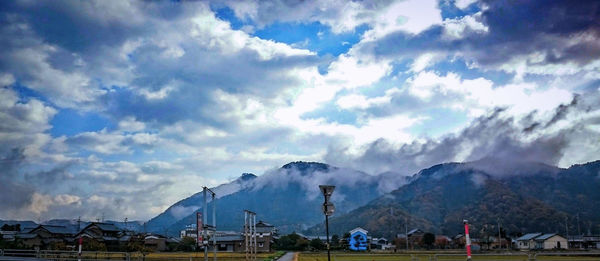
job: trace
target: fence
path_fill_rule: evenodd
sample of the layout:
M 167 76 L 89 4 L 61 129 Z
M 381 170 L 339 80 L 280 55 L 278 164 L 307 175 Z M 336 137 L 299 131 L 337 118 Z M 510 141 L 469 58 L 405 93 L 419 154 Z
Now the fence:
M 113 261 L 117 260 L 128 261 L 155 261 L 164 260 L 187 261 L 203 261 L 204 257 L 202 253 L 152 253 L 145 255 L 139 252 L 114 252 L 92 251 L 83 251 L 80 259 L 78 256 L 78 252 L 74 251 L 31 250 L 4 249 L 0 249 L 0 260 L 2 260 L 2 256 L 7 257 L 12 257 L 35 258 L 47 260 L 68 261 L 74 260 L 91 261 L 100 261 L 109 260 Z M 219 260 L 228 261 L 238 261 L 245 260 L 243 255 L 216 254 Z M 211 261 L 213 256 L 209 253 L 208 257 Z M 262 260 L 262 255 L 258 257 Z

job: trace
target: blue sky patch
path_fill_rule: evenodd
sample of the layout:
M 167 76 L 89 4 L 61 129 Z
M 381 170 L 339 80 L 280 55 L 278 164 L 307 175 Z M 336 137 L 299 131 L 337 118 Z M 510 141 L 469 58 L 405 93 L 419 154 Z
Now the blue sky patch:
M 84 132 L 92 132 L 99 131 L 105 128 L 109 130 L 113 128 L 114 126 L 109 119 L 97 113 L 91 112 L 80 112 L 73 109 L 61 109 L 50 122 L 53 127 L 50 131 L 50 133 L 53 137 L 64 136 L 72 136 Z

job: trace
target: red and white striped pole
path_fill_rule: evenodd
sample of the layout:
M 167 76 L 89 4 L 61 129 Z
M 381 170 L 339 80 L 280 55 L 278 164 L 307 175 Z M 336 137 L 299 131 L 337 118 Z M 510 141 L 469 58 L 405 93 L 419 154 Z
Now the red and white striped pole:
M 82 251 L 82 249 L 83 237 L 80 237 L 79 239 L 78 254 L 78 261 L 81 261 Z
M 467 260 L 471 260 L 471 242 L 469 234 L 469 227 L 468 222 L 467 220 L 463 220 L 465 230 L 466 246 L 467 256 Z

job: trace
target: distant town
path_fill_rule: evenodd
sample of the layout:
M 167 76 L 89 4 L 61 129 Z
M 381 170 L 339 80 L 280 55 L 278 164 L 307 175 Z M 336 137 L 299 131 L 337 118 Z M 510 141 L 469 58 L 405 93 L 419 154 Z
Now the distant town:
M 75 250 L 80 239 L 82 239 L 84 251 L 126 251 L 130 252 L 143 251 L 147 252 L 190 251 L 199 251 L 203 249 L 198 242 L 198 230 L 196 224 L 191 224 L 181 231 L 178 237 L 169 237 L 161 234 L 129 230 L 111 223 L 99 222 L 90 222 L 83 227 L 79 224 L 63 225 L 36 224 L 32 222 L 4 222 L 0 229 L 0 249 L 63 250 Z M 367 230 L 358 227 L 341 235 L 332 235 L 330 239 L 330 247 L 334 250 L 389 252 L 412 250 L 453 249 L 465 249 L 466 240 L 464 234 L 450 235 L 438 235 L 414 228 L 405 233 L 399 233 L 393 238 L 388 238 L 371 236 Z M 470 239 L 474 251 L 482 251 L 507 249 L 518 250 L 579 250 L 600 249 L 600 235 L 585 234 L 568 236 L 555 233 L 534 232 L 511 238 L 501 234 L 499 238 L 497 235 Z M 300 233 L 294 233 L 283 235 L 279 234 L 277 227 L 264 221 L 257 221 L 255 231 L 257 252 L 269 253 L 278 250 L 315 251 L 325 250 L 327 239 L 325 235 L 311 236 Z M 239 231 L 208 231 L 208 250 L 222 252 L 244 252 L 250 235 L 245 234 L 241 224 Z M 214 236 L 217 245 L 212 244 Z

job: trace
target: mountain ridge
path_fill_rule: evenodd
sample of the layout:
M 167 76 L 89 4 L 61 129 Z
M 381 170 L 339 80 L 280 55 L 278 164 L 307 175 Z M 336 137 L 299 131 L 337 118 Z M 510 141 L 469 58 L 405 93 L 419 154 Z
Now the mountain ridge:
M 600 161 L 596 161 L 574 165 L 566 169 L 535 162 L 504 162 L 487 159 L 482 161 L 459 163 L 442 163 L 419 171 L 411 182 L 375 199 L 363 206 L 344 215 L 330 218 L 330 230 L 339 233 L 353 228 L 354 223 L 361 223 L 376 236 L 390 236 L 394 233 L 379 228 L 389 224 L 383 222 L 373 223 L 372 220 L 385 220 L 385 209 L 396 208 L 399 213 L 405 213 L 408 217 L 416 220 L 423 219 L 428 222 L 416 224 L 437 233 L 454 234 L 460 233 L 462 220 L 467 218 L 472 222 L 476 236 L 484 224 L 494 224 L 500 219 L 504 220 L 505 226 L 509 232 L 520 233 L 535 231 L 559 232 L 565 225 L 563 219 L 574 220 L 573 216 L 578 212 L 583 224 L 597 224 L 600 219 L 600 206 L 596 206 L 600 199 Z M 513 164 L 521 168 L 515 172 L 498 172 L 498 168 L 489 168 L 504 164 Z M 313 233 L 322 230 L 323 224 L 307 229 L 306 233 Z M 515 168 L 499 168 L 507 171 Z M 575 228 L 571 221 L 569 227 Z M 482 169 L 482 163 L 488 166 Z M 368 215 L 364 213 L 381 213 Z M 497 173 L 490 173 L 491 169 Z

